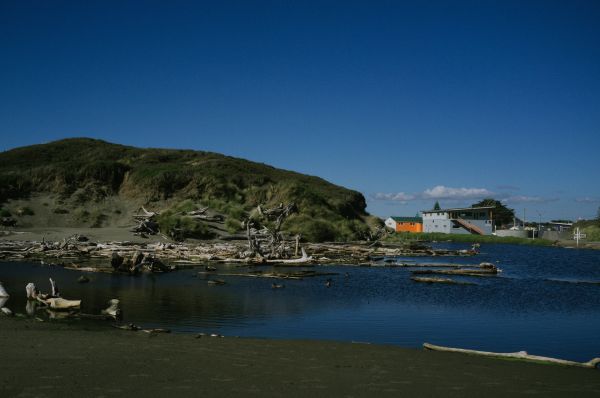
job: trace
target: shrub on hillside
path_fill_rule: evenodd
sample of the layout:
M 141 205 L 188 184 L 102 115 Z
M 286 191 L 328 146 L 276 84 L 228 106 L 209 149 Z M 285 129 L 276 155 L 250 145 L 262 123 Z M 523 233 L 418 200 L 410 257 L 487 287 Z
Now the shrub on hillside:
M 600 227 L 598 226 L 590 226 L 585 228 L 584 227 L 583 231 L 586 235 L 586 241 L 593 242 L 600 242 Z
M 178 241 L 182 241 L 187 238 L 200 239 L 213 239 L 216 235 L 208 227 L 205 223 L 187 216 L 175 213 L 173 210 L 168 210 L 157 216 L 157 220 L 161 232 L 169 236 Z
M 228 232 L 232 234 L 233 234 L 240 231 L 241 229 L 241 222 L 238 220 L 228 217 L 225 222 L 225 227 Z
M 100 211 L 93 211 L 90 216 L 91 222 L 90 228 L 101 228 L 106 220 L 108 219 L 107 215 L 104 214 Z
M 83 208 L 79 208 L 74 211 L 74 216 L 75 220 L 82 222 L 86 221 L 88 220 L 90 216 L 90 212 Z
M 311 242 L 335 241 L 337 234 L 335 228 L 331 223 L 321 219 L 315 219 L 305 215 L 299 215 L 290 218 L 286 223 L 286 227 L 284 229 L 289 233 L 293 235 L 300 234 L 303 240 Z
M 26 206 L 24 207 L 22 207 L 17 210 L 17 215 L 22 216 L 31 216 L 35 215 L 35 212 L 30 207 Z

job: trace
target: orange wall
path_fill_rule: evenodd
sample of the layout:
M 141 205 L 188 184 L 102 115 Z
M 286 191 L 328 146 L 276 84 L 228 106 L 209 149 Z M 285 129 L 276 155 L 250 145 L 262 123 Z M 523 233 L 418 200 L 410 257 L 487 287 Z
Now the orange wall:
M 413 224 L 412 226 L 410 222 L 396 222 L 396 232 L 421 232 L 423 231 L 423 227 L 422 223 L 412 223 Z

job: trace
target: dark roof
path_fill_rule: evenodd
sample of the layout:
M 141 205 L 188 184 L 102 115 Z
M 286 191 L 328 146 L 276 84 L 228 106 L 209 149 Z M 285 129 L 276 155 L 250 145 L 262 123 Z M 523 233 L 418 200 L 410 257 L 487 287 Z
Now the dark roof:
M 393 216 L 391 217 L 394 221 L 399 222 L 414 222 L 421 223 L 423 222 L 421 217 L 399 217 Z
M 443 212 L 458 211 L 479 210 L 495 209 L 495 206 L 486 206 L 482 207 L 477 207 L 457 208 L 444 209 L 434 210 L 425 210 L 421 212 L 423 213 L 428 213 Z

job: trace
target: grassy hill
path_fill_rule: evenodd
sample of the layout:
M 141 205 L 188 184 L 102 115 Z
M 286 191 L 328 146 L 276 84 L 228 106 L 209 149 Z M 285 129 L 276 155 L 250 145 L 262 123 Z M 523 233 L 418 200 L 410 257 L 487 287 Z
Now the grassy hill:
M 262 164 L 209 152 L 165 149 L 145 149 L 114 144 L 95 139 L 77 138 L 18 148 L 0 153 L 0 202 L 4 214 L 17 215 L 20 225 L 51 226 L 87 226 L 124 225 L 130 221 L 129 213 L 142 204 L 156 210 L 192 208 L 196 206 L 206 206 L 226 216 L 225 226 L 231 233 L 239 228 L 240 221 L 259 204 L 270 206 L 294 201 L 300 211 L 286 221 L 283 229 L 292 234 L 299 233 L 307 240 L 315 241 L 332 240 L 348 240 L 360 238 L 368 229 L 368 223 L 375 221 L 365 211 L 366 203 L 362 194 L 330 183 L 320 178 L 275 168 Z

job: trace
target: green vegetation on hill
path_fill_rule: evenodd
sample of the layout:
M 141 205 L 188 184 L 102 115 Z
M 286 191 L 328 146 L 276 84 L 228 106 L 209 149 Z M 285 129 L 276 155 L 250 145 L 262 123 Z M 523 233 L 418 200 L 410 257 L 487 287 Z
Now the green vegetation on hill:
M 494 207 L 492 214 L 493 221 L 496 226 L 500 228 L 508 225 L 513 223 L 513 219 L 515 215 L 514 209 L 507 208 L 501 201 L 496 200 L 492 198 L 486 198 L 476 203 L 470 207 Z
M 159 207 L 168 202 L 172 205 L 189 200 L 206 206 L 225 215 L 227 230 L 234 231 L 242 219 L 258 205 L 272 206 L 281 203 L 295 202 L 300 212 L 287 219 L 284 228 L 288 232 L 301 234 L 304 239 L 315 241 L 360 239 L 368 230 L 368 223 L 375 222 L 365 211 L 366 203 L 362 194 L 330 183 L 320 178 L 275 168 L 271 166 L 209 152 L 165 149 L 145 149 L 119 145 L 93 139 L 77 138 L 18 148 L 0 154 L 0 204 L 13 200 L 22 200 L 38 194 L 55 195 L 61 203 L 54 210 L 55 214 L 69 214 L 75 220 L 88 220 L 94 218 L 93 223 L 100 227 L 102 223 L 102 215 L 90 216 L 86 204 L 101 202 L 109 197 L 118 197 L 137 203 Z M 162 220 L 181 225 L 190 221 L 169 215 Z M 208 236 L 202 228 L 198 226 L 197 237 Z
M 591 242 L 600 242 L 600 217 L 592 220 L 580 220 L 574 224 L 573 229 L 580 228 L 580 232 L 585 233 L 586 235 L 586 241 Z M 599 211 L 600 214 L 600 208 Z

